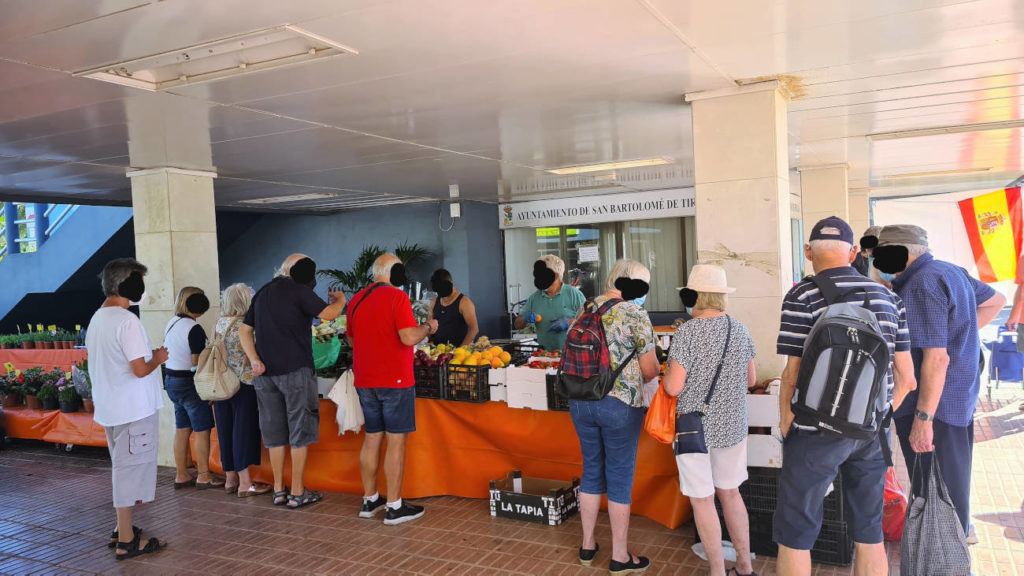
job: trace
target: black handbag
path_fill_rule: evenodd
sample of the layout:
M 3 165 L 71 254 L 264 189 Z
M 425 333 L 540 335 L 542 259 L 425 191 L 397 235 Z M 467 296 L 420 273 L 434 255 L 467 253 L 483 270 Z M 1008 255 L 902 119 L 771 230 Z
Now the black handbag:
M 701 410 L 682 414 L 676 417 L 676 433 L 673 445 L 675 455 L 698 453 L 707 454 L 708 450 L 706 443 L 703 422 L 703 417 L 707 412 L 715 387 L 718 382 L 731 337 L 731 319 L 726 315 L 728 321 L 727 335 L 721 358 L 706 396 Z

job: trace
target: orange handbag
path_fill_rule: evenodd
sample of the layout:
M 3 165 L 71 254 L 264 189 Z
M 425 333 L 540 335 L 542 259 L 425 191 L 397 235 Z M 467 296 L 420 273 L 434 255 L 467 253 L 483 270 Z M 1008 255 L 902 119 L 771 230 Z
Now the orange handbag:
M 668 395 L 660 384 L 646 413 L 644 421 L 644 430 L 656 440 L 665 444 L 672 444 L 675 438 L 676 406 L 676 398 Z

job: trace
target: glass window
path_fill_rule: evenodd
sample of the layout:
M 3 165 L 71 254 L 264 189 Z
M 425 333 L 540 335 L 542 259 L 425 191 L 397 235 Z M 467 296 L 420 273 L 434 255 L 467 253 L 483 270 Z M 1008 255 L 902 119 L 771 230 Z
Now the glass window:
M 696 261 L 696 244 L 693 217 L 686 217 L 539 228 L 513 229 L 504 231 L 508 298 L 513 303 L 523 300 L 535 291 L 532 278 L 533 262 L 542 255 L 555 254 L 566 262 L 566 273 L 564 281 L 578 287 L 588 299 L 603 292 L 605 279 L 615 261 L 620 258 L 635 259 L 650 268 L 652 276 L 651 289 L 645 306 L 648 310 L 662 312 L 681 311 L 682 306 L 678 296 L 678 287 L 684 285 L 688 270 Z

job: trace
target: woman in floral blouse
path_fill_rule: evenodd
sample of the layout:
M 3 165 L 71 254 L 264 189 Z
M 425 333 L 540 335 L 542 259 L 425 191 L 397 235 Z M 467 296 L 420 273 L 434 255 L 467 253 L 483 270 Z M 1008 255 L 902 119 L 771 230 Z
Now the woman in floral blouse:
M 627 549 L 627 536 L 637 449 L 645 412 L 642 384 L 658 376 L 659 366 L 656 358 L 654 333 L 649 317 L 642 307 L 649 289 L 650 271 L 638 262 L 624 259 L 616 262 L 606 279 L 606 292 L 585 305 L 601 307 L 611 299 L 622 300 L 605 312 L 602 318 L 612 369 L 616 369 L 635 352 L 623 369 L 609 394 L 600 401 L 570 400 L 570 413 L 579 438 L 583 459 L 583 470 L 580 494 L 580 509 L 584 535 L 578 556 L 582 565 L 589 566 L 599 551 L 594 532 L 602 495 L 608 494 L 608 508 L 612 531 L 612 553 L 608 568 L 612 574 L 638 572 L 646 569 L 651 564 L 647 558 L 633 556 Z
M 238 333 L 239 326 L 251 303 L 251 291 L 246 284 L 233 284 L 225 290 L 222 297 L 223 315 L 218 321 L 215 330 L 216 334 L 223 336 L 229 364 L 242 383 L 237 394 L 228 400 L 213 402 L 222 464 L 226 477 L 225 490 L 229 493 L 237 493 L 238 497 L 246 497 L 269 492 L 271 487 L 265 484 L 253 484 L 248 467 L 260 465 L 262 451 L 257 398 L 252 382 L 252 369 L 241 346 Z

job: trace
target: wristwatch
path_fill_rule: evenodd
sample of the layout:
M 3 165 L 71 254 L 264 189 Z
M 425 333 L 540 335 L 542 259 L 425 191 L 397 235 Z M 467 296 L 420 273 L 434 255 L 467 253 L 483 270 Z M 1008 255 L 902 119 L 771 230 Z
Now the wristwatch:
M 934 415 L 924 412 L 920 410 L 915 410 L 915 417 L 922 421 L 934 421 Z

